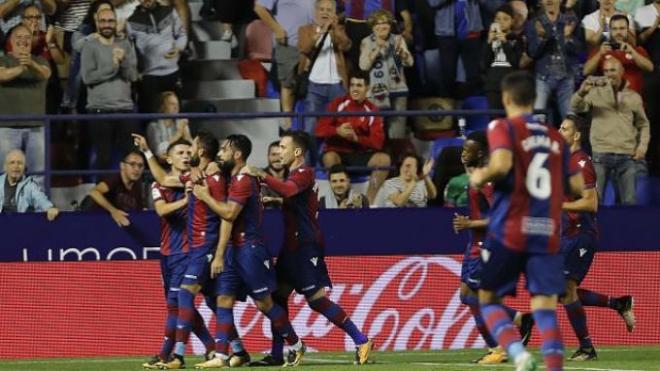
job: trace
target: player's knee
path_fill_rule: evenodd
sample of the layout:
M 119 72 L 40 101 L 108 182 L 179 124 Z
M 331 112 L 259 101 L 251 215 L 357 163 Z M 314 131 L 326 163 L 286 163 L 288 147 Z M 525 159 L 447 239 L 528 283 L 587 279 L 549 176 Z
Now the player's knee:
M 468 287 L 465 283 L 461 283 L 459 291 L 460 293 L 460 298 L 462 303 L 466 305 L 467 305 L 466 301 L 468 296 L 478 296 L 476 295 L 478 294 Z
M 323 154 L 322 159 L 322 160 L 324 167 L 328 168 L 332 166 L 337 164 L 341 164 L 341 160 L 340 156 L 335 152 L 331 151 Z
M 558 295 L 534 295 L 531 300 L 531 308 L 533 311 L 540 310 L 556 310 L 558 299 Z
M 235 298 L 231 296 L 223 295 L 219 295 L 216 299 L 216 301 L 217 307 L 222 308 L 232 308 L 234 304 L 235 300 Z
M 498 304 L 502 301 L 494 291 L 484 290 L 479 290 L 478 297 L 479 295 L 479 300 L 480 304 L 484 305 L 489 304 Z
M 378 152 L 373 155 L 370 159 L 368 163 L 369 168 L 370 167 L 389 167 L 391 164 L 391 160 L 390 156 L 386 153 L 382 152 Z
M 578 288 L 577 282 L 576 282 L 572 280 L 568 280 L 567 282 L 565 295 L 560 298 L 561 303 L 565 305 L 573 303 L 578 300 L 577 288 Z
M 185 290 L 195 295 L 201 290 L 201 286 L 199 284 L 189 285 L 184 284 L 180 286 L 182 290 Z
M 310 303 L 314 301 L 322 298 L 326 296 L 326 293 L 325 288 L 322 288 L 311 294 L 310 295 L 306 295 L 306 299 L 308 303 Z
M 269 295 L 265 297 L 257 300 L 255 300 L 255 305 L 257 306 L 258 310 L 264 313 L 268 312 L 273 308 L 274 304 L 272 297 Z

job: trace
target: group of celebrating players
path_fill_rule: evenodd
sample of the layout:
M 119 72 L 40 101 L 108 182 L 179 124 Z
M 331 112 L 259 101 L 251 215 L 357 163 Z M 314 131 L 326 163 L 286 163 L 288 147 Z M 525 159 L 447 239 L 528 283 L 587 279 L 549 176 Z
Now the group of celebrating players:
M 323 242 L 318 221 L 318 201 L 313 168 L 305 163 L 308 146 L 305 133 L 286 132 L 280 140 L 282 166 L 289 168 L 287 180 L 280 180 L 246 163 L 251 151 L 251 142 L 245 135 L 231 135 L 221 141 L 208 134 L 199 132 L 192 143 L 179 139 L 167 148 L 169 172 L 162 169 L 142 136 L 134 135 L 135 143 L 145 155 L 155 180 L 152 190 L 156 210 L 161 219 L 162 271 L 168 310 L 161 352 L 142 366 L 155 369 L 184 369 L 184 353 L 191 331 L 207 346 L 206 360 L 195 368 L 217 368 L 242 366 L 298 366 L 306 352 L 306 345 L 297 335 L 288 318 L 288 299 L 293 290 L 305 296 L 309 306 L 347 333 L 356 344 L 355 364 L 366 364 L 374 345 L 355 325 L 340 306 L 328 299 L 325 289 L 332 286 L 324 259 Z M 507 117 L 490 123 L 488 133 L 472 132 L 464 143 L 462 160 L 470 176 L 469 216 L 456 215 L 453 222 L 455 231 L 470 229 L 473 236 L 463 259 L 461 299 L 470 309 L 478 329 L 490 349 L 486 355 L 475 362 L 486 364 L 506 362 L 510 356 L 519 371 L 535 370 L 538 364 L 525 348 L 534 323 L 540 332 L 542 353 L 547 370 L 562 370 L 564 350 L 555 309 L 560 300 L 581 345 L 570 360 L 591 360 L 597 357 L 587 326 L 584 306 L 608 307 L 619 312 L 630 332 L 635 328 L 632 296 L 616 298 L 579 288 L 593 260 L 597 244 L 596 213 L 598 205 L 595 174 L 590 158 L 579 146 L 584 136 L 580 119 L 569 115 L 558 131 L 537 121 L 532 114 L 535 97 L 534 77 L 524 71 L 507 75 L 502 82 L 502 98 Z M 245 300 L 248 294 L 272 324 L 272 353 L 252 364 L 236 330 L 232 309 L 236 300 Z M 262 183 L 283 197 L 285 240 L 275 264 L 264 244 L 260 192 Z M 502 296 L 515 294 L 520 273 L 525 274 L 531 301 L 531 313 L 524 314 L 502 305 Z M 216 315 L 216 339 L 210 335 L 194 304 L 195 296 L 201 292 Z M 284 358 L 284 342 L 291 348 Z
M 309 306 L 347 333 L 356 343 L 355 363 L 365 364 L 374 345 L 356 326 L 341 307 L 328 298 L 326 290 L 331 284 L 324 258 L 323 243 L 318 220 L 318 199 L 313 168 L 306 165 L 307 138 L 304 133 L 290 132 L 283 135 L 280 141 L 282 165 L 288 168 L 288 178 L 282 181 L 246 164 L 252 148 L 250 139 L 243 135 L 231 135 L 220 142 L 210 134 L 200 132 L 191 143 L 181 139 L 170 145 L 167 152 L 170 169 L 167 173 L 150 151 L 144 137 L 134 134 L 134 142 L 144 154 L 155 181 L 152 191 L 156 211 L 161 218 L 161 266 L 168 307 L 164 340 L 160 353 L 142 367 L 154 369 L 180 369 L 185 367 L 184 352 L 192 330 L 206 346 L 206 361 L 195 365 L 195 369 L 235 367 L 249 363 L 253 366 L 296 366 L 300 364 L 306 351 L 305 343 L 298 337 L 289 320 L 287 310 L 288 299 L 293 290 L 305 296 Z M 233 307 L 236 300 L 245 300 L 249 294 L 256 306 L 270 321 L 273 335 L 271 353 L 263 359 L 252 363 L 240 340 L 233 320 Z M 265 246 L 262 225 L 261 182 L 283 197 L 285 240 L 276 263 Z M 209 333 L 194 304 L 195 296 L 202 292 L 207 304 L 216 315 L 215 340 Z M 285 360 L 283 352 L 284 341 L 291 347 Z

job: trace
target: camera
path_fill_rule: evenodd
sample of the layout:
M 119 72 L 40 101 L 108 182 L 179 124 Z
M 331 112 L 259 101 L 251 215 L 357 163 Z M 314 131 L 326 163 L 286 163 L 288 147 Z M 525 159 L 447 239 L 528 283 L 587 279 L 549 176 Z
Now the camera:
M 611 41 L 609 43 L 612 49 L 616 50 L 620 50 L 622 46 L 622 44 L 617 42 Z

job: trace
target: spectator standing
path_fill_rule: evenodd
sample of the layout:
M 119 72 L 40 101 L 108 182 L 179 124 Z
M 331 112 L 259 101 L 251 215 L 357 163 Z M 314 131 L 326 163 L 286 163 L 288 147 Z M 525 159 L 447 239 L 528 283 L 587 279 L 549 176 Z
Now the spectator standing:
M 130 221 L 128 218 L 128 211 L 138 211 L 142 210 L 146 207 L 143 195 L 142 179 L 145 163 L 142 153 L 136 150 L 132 150 L 123 157 L 120 166 L 120 172 L 101 181 L 90 191 L 89 196 L 94 203 L 109 213 L 118 226 L 125 227 L 130 225 Z M 83 208 L 88 209 L 88 206 L 83 205 Z
M 49 221 L 54 220 L 60 212 L 47 197 L 33 178 L 29 176 L 25 176 L 26 160 L 24 153 L 19 150 L 12 150 L 6 156 L 4 162 L 4 174 L 0 175 L 0 213 L 46 212 L 46 216 Z
M 386 168 L 390 166 L 391 162 L 390 156 L 382 150 L 385 138 L 382 117 L 376 116 L 351 116 L 349 117 L 321 117 L 315 133 L 317 138 L 324 140 L 322 162 L 324 167 L 329 168 L 337 164 L 343 164 L 347 166 L 368 167 L 373 169 L 370 177 L 367 194 L 370 204 L 372 203 L 378 190 L 389 172 Z M 351 74 L 349 92 L 348 96 L 338 97 L 328 105 L 328 112 L 372 112 L 379 111 L 377 107 L 367 99 L 367 93 L 369 89 L 369 76 L 361 71 L 356 71 Z
M 433 167 L 433 160 L 428 160 L 420 169 L 421 159 L 414 155 L 406 155 L 401 162 L 399 169 L 399 176 L 386 180 L 376 199 L 376 206 L 381 207 L 426 207 L 429 199 L 434 199 L 437 195 L 437 190 L 429 175 Z
M 282 112 L 292 112 L 295 104 L 294 87 L 297 72 L 296 68 L 300 60 L 301 55 L 297 47 L 298 43 L 298 32 L 299 28 L 314 21 L 314 12 L 315 0 L 257 0 L 254 9 L 257 15 L 273 32 L 275 39 L 273 55 L 278 80 L 280 84 L 280 99 Z M 283 118 L 282 128 L 288 130 L 291 126 L 291 118 Z
M 146 136 L 149 146 L 156 155 L 163 159 L 167 156 L 167 150 L 170 145 L 182 139 L 186 140 L 192 143 L 192 137 L 190 132 L 188 119 L 162 119 L 149 123 L 147 127 L 147 134 Z M 160 108 L 158 112 L 168 114 L 176 114 L 180 112 L 180 104 L 177 95 L 172 91 L 166 91 L 158 95 L 160 98 Z
M 0 29 L 4 35 L 9 35 L 9 31 L 22 22 L 21 16 L 23 8 L 32 5 L 39 7 L 46 15 L 53 15 L 57 8 L 56 0 L 0 0 Z M 40 24 L 44 23 L 43 18 L 39 20 Z
M 653 73 L 647 73 L 644 78 L 644 91 L 642 95 L 645 101 L 647 110 L 651 124 L 651 141 L 649 147 L 649 153 L 648 157 L 652 164 L 651 169 L 652 174 L 656 176 L 660 174 L 660 144 L 658 141 L 660 138 L 660 30 L 660 0 L 657 0 L 646 6 L 638 8 L 635 14 L 635 21 L 639 30 L 639 42 L 647 51 L 654 68 Z
M 426 0 L 429 5 L 435 9 L 435 31 L 437 47 L 441 57 L 441 80 L 440 93 L 449 98 L 461 97 L 475 92 L 480 86 L 480 76 L 479 71 L 482 47 L 481 34 L 484 29 L 481 10 L 482 5 L 487 12 L 494 13 L 498 7 L 505 2 L 501 0 Z M 458 94 L 456 88 L 456 76 L 459 57 L 461 58 L 465 71 L 466 85 L 464 94 Z
M 97 14 L 99 32 L 92 34 L 84 44 L 82 50 L 81 72 L 83 81 L 87 87 L 87 112 L 97 114 L 124 113 L 133 112 L 134 106 L 131 93 L 131 83 L 137 80 L 137 60 L 134 49 L 127 39 L 116 36 L 117 21 L 113 10 L 101 10 Z M 121 152 L 126 152 L 132 147 L 131 133 L 138 132 L 139 123 L 132 121 L 101 120 L 92 122 L 88 126 L 91 142 L 96 149 L 96 168 L 104 169 L 110 167 L 114 147 Z
M 161 5 L 155 0 L 141 0 L 141 4 L 129 18 L 127 24 L 127 32 L 130 38 L 134 40 L 140 62 L 140 70 L 141 80 L 139 85 L 138 104 L 140 112 L 157 112 L 160 94 L 166 91 L 173 91 L 180 94 L 181 86 L 181 78 L 178 63 L 181 53 L 186 47 L 188 39 L 183 24 L 174 8 Z
M 348 82 L 346 64 L 343 53 L 350 48 L 351 42 L 342 26 L 337 19 L 335 0 L 317 0 L 315 4 L 315 12 L 314 23 L 300 27 L 298 34 L 298 48 L 300 52 L 307 59 L 300 65 L 299 73 L 310 68 L 308 89 L 305 101 L 305 112 L 318 112 L 325 111 L 328 104 L 337 97 L 345 94 L 345 87 Z M 310 134 L 314 133 L 314 129 L 317 121 L 317 117 L 308 117 L 305 121 L 305 131 Z M 317 47 L 321 47 L 313 66 L 309 67 L 310 60 Z M 318 46 L 323 38 L 323 44 Z
M 585 16 L 582 20 L 582 26 L 585 31 L 585 39 L 588 45 L 592 47 L 598 47 L 604 41 L 610 40 L 610 25 L 611 17 L 617 14 L 623 15 L 628 17 L 630 27 L 628 31 L 634 40 L 635 34 L 634 25 L 632 17 L 616 9 L 615 4 L 617 0 L 598 0 L 599 4 L 599 8 L 595 11 Z
M 535 61 L 536 93 L 536 99 L 534 109 L 541 110 L 546 109 L 550 97 L 554 95 L 562 120 L 566 115 L 569 109 L 571 96 L 574 90 L 576 67 L 579 63 L 579 55 L 582 50 L 580 31 L 577 18 L 560 12 L 561 0 L 545 0 L 543 4 L 543 9 L 538 16 L 529 22 L 526 33 L 528 42 L 528 54 Z
M 360 69 L 370 73 L 370 84 L 369 99 L 381 110 L 405 111 L 407 107 L 408 88 L 403 68 L 413 66 L 413 55 L 409 52 L 403 36 L 393 34 L 392 30 L 395 20 L 391 14 L 383 9 L 370 14 L 368 22 L 373 33 L 362 40 L 359 64 Z M 389 138 L 406 138 L 406 117 L 391 117 L 386 120 Z
M 322 209 L 337 209 L 360 208 L 369 208 L 369 204 L 367 196 L 355 191 L 351 187 L 351 180 L 344 166 L 340 164 L 332 166 L 328 172 L 331 194 L 320 197 L 319 207 Z
M 572 97 L 571 106 L 574 111 L 582 113 L 587 112 L 591 114 L 592 120 L 590 135 L 590 140 L 593 153 L 592 157 L 597 177 L 597 188 L 601 200 L 607 180 L 611 179 L 622 204 L 632 205 L 636 203 L 636 196 L 635 185 L 637 169 L 636 162 L 643 162 L 645 157 L 649 141 L 649 122 L 645 113 L 641 96 L 630 88 L 628 83 L 623 78 L 623 66 L 618 59 L 612 58 L 605 61 L 603 68 L 605 78 L 589 78 L 583 82 L 579 90 Z
M 482 62 L 482 69 L 484 72 L 484 89 L 488 98 L 489 108 L 494 109 L 503 109 L 501 98 L 500 84 L 503 77 L 507 74 L 520 68 L 521 60 L 524 50 L 524 44 L 521 36 L 513 32 L 514 11 L 510 4 L 504 4 L 497 10 L 494 21 L 490 26 L 488 35 L 487 44 L 484 50 Z
M 647 51 L 641 46 L 636 46 L 629 41 L 629 19 L 625 15 L 615 14 L 610 19 L 609 29 L 610 31 L 610 40 L 601 43 L 599 49 L 592 52 L 589 58 L 584 65 L 584 74 L 589 75 L 602 71 L 602 66 L 604 61 L 611 58 L 615 58 L 619 60 L 624 67 L 624 79 L 630 83 L 630 88 L 641 95 L 643 87 L 643 72 L 652 72 L 654 68 L 653 64 L 649 58 Z
M 29 29 L 23 25 L 18 25 L 11 30 L 9 35 L 10 51 L 0 58 L 0 103 L 0 114 L 11 115 L 34 115 L 45 114 L 46 84 L 51 74 L 47 61 L 40 57 L 33 57 L 31 53 L 32 35 Z M 9 121 L 0 122 L 0 161 L 4 161 L 6 154 L 15 149 L 19 149 L 27 154 L 27 170 L 32 171 L 43 171 L 45 166 L 45 144 L 43 122 Z

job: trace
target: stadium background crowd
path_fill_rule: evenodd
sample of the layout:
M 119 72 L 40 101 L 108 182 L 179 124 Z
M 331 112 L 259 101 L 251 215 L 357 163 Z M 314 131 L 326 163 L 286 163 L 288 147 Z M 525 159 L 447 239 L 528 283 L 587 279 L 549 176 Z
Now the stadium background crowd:
M 255 1 L 207 0 L 195 7 L 186 1 L 124 0 L 0 0 L 0 24 L 3 54 L 0 59 L 0 115 L 81 113 L 90 114 L 148 112 L 178 113 L 185 106 L 180 99 L 189 81 L 182 67 L 204 56 L 192 36 L 197 12 L 204 21 L 221 27 L 219 38 L 243 64 L 242 77 L 254 80 L 259 97 L 280 98 L 281 111 L 364 111 L 439 108 L 501 108 L 499 82 L 507 72 L 524 69 L 534 72 L 537 83 L 536 109 L 547 110 L 547 123 L 557 126 L 572 111 L 591 126 L 588 143 L 598 175 L 601 201 L 607 177 L 613 182 L 619 203 L 636 204 L 639 179 L 660 174 L 660 152 L 657 140 L 660 81 L 660 1 L 568 0 L 520 1 L 486 0 L 383 0 L 378 3 L 356 0 L 259 0 Z M 323 196 L 325 207 L 465 205 L 466 176 L 460 160 L 460 139 L 467 130 L 484 129 L 490 118 L 477 117 L 429 119 L 391 116 L 367 118 L 308 117 L 304 122 L 282 118 L 279 127 L 303 129 L 318 140 L 312 161 L 329 170 L 330 191 Z M 57 122 L 52 125 L 51 166 L 57 169 L 118 169 L 119 173 L 98 182 L 80 208 L 85 209 L 100 205 L 120 220 L 124 212 L 149 207 L 142 155 L 134 150 L 130 132 L 145 134 L 154 153 L 164 157 L 164 148 L 180 138 L 190 140 L 199 129 L 194 121 L 184 120 Z M 0 125 L 0 159 L 6 172 L 44 171 L 45 129 L 37 122 L 3 121 Z M 3 186 L 2 212 L 17 211 L 16 182 L 8 180 Z M 350 190 L 351 177 L 356 178 L 354 167 L 374 167 L 365 188 Z M 284 170 L 276 163 L 278 146 L 268 146 L 268 172 L 284 177 Z M 53 185 L 72 185 L 99 181 L 97 177 L 53 178 Z M 26 210 L 53 210 L 41 199 Z M 395 190 L 408 196 L 407 200 L 391 200 L 386 194 Z M 299 92 L 302 81 L 308 81 L 306 92 Z M 268 37 L 249 37 L 257 30 Z M 277 199 L 267 198 L 268 204 L 277 206 Z

